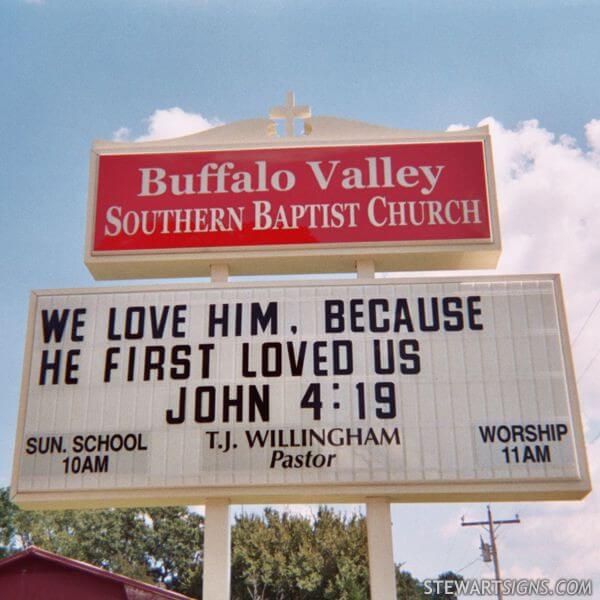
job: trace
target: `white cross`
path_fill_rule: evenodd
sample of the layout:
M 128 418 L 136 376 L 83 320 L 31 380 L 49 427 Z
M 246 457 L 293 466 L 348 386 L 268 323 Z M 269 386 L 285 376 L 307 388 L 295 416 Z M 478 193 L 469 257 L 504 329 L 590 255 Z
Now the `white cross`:
M 295 103 L 295 96 L 293 92 L 289 91 L 286 94 L 286 100 L 285 105 L 273 107 L 269 110 L 269 119 L 285 119 L 286 123 L 286 136 L 290 137 L 294 136 L 294 119 L 301 119 L 305 120 L 311 118 L 311 109 L 308 105 L 298 106 Z

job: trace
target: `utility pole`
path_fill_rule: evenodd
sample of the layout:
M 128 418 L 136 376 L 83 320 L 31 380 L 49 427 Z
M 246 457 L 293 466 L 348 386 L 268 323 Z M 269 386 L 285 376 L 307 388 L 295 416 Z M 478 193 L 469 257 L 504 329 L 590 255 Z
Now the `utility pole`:
M 465 522 L 463 515 L 461 522 L 461 526 L 481 526 L 488 530 L 490 538 L 490 544 L 485 544 L 482 540 L 481 548 L 484 562 L 489 562 L 489 559 L 485 560 L 490 554 L 494 564 L 495 574 L 495 578 L 498 583 L 497 594 L 498 600 L 503 600 L 503 596 L 501 583 L 501 576 L 496 541 L 496 531 L 499 526 L 505 524 L 517 524 L 521 522 L 517 514 L 514 519 L 504 520 L 493 520 L 490 506 L 488 504 L 487 509 L 487 521 Z

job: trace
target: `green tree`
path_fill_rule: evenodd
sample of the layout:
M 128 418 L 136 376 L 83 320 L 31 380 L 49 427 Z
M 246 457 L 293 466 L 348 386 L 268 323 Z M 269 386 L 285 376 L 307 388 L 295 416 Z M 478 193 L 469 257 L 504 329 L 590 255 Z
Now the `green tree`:
M 118 509 L 67 511 L 22 511 L 11 502 L 8 489 L 0 489 L 0 557 L 32 545 L 138 579 L 152 582 L 195 598 L 201 599 L 202 577 L 203 518 L 185 507 Z M 237 515 L 232 532 L 232 600 L 365 600 L 369 598 L 369 582 L 366 521 L 362 515 L 347 517 L 322 506 L 314 516 L 308 517 L 267 508 L 262 515 Z M 397 600 L 453 600 L 455 595 L 426 596 L 419 581 L 396 565 Z M 460 576 L 448 571 L 437 578 L 444 580 L 461 580 Z
M 348 519 L 340 516 L 330 509 L 321 507 L 318 511 L 314 525 L 317 548 L 324 561 L 324 586 L 321 597 L 325 599 L 360 600 L 368 597 L 369 580 L 366 521 L 365 517 L 354 515 Z
M 203 527 L 203 517 L 191 511 L 186 507 L 162 507 L 144 509 L 145 533 L 144 548 L 150 567 L 149 571 L 157 581 L 169 588 L 191 596 L 198 597 L 201 589 L 202 575 Z
M 15 534 L 14 529 L 14 517 L 15 513 L 18 509 L 10 500 L 9 496 L 10 492 L 8 488 L 0 488 L 0 558 L 3 558 L 11 554 L 13 550 L 12 543 Z
M 409 572 L 401 570 L 401 565 L 396 565 L 396 588 L 397 600 L 424 600 L 429 597 L 425 595 L 422 587 L 419 581 L 413 577 Z
M 320 508 L 314 519 L 266 509 L 262 516 L 252 515 L 238 515 L 232 534 L 233 547 L 232 552 L 232 595 L 234 600 L 361 600 L 368 598 L 368 569 L 365 519 L 361 517 L 346 518 L 327 508 Z
M 310 520 L 286 513 L 280 514 L 276 511 L 268 508 L 261 517 L 254 515 L 238 515 L 232 534 L 232 596 L 237 599 L 263 600 L 295 598 L 301 599 L 310 598 L 321 583 L 322 562 L 316 552 Z
M 89 563 L 140 580 L 154 583 L 200 598 L 201 566 L 201 553 L 203 545 L 203 518 L 184 507 L 58 511 L 22 511 L 10 501 L 9 489 L 1 489 L 0 494 L 0 545 L 6 554 L 34 545 L 52 552 Z
M 440 581 L 457 582 L 464 580 L 462 576 L 451 571 L 450 571 L 439 574 L 437 578 Z M 458 597 L 457 594 L 450 591 L 446 592 L 446 591 L 440 589 L 440 593 L 435 593 L 431 598 L 434 600 L 457 600 Z

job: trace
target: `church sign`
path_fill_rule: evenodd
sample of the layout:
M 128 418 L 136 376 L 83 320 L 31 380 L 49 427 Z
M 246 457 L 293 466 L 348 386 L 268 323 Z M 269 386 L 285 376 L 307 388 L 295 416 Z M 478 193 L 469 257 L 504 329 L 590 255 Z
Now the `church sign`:
M 159 503 L 201 503 L 211 497 L 228 497 L 233 502 L 361 501 L 373 495 L 398 500 L 565 499 L 584 497 L 590 485 L 558 276 L 526 276 L 362 281 L 264 282 L 91 289 L 35 292 L 32 296 L 12 491 L 18 504 L 29 508 Z
M 495 267 L 500 250 L 489 133 L 486 127 L 468 131 L 418 135 L 399 132 L 353 140 L 296 137 L 285 141 L 237 144 L 222 141 L 231 125 L 193 136 L 189 142 L 136 144 L 98 143 L 92 149 L 86 263 L 97 279 L 207 275 L 211 264 L 227 264 L 232 274 L 339 272 L 355 270 L 356 260 L 373 260 L 377 270 L 469 268 Z

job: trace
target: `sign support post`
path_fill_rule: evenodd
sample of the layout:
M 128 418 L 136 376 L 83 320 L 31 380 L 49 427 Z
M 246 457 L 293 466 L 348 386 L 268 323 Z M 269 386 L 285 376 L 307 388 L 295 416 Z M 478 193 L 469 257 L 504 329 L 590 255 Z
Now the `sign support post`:
M 369 566 L 370 597 L 379 600 L 395 600 L 396 596 L 395 567 L 393 557 L 392 535 L 391 526 L 390 502 L 385 498 L 369 498 L 367 502 L 367 527 Z
M 230 600 L 231 554 L 231 537 L 229 520 L 230 514 L 230 504 L 228 498 L 216 498 L 206 500 L 205 509 L 204 550 L 203 563 L 203 598 L 208 598 L 212 600 Z M 211 284 L 227 282 L 229 278 L 229 268 L 227 264 L 216 264 L 211 266 Z
M 367 278 L 372 279 L 375 277 L 375 264 L 373 260 L 369 259 L 362 259 L 356 261 L 356 265 L 357 277 L 359 279 Z
M 395 566 L 393 556 L 392 530 L 391 513 L 390 508 L 391 504 L 387 498 L 369 498 L 366 505 L 367 509 L 367 527 L 370 597 L 379 600 L 396 600 Z M 375 279 L 375 261 L 369 259 L 361 259 L 356 261 L 357 279 Z
M 230 600 L 230 558 L 231 554 L 230 545 L 229 502 L 228 498 L 216 498 L 207 500 L 205 506 L 205 515 L 203 573 L 203 597 L 212 600 Z

